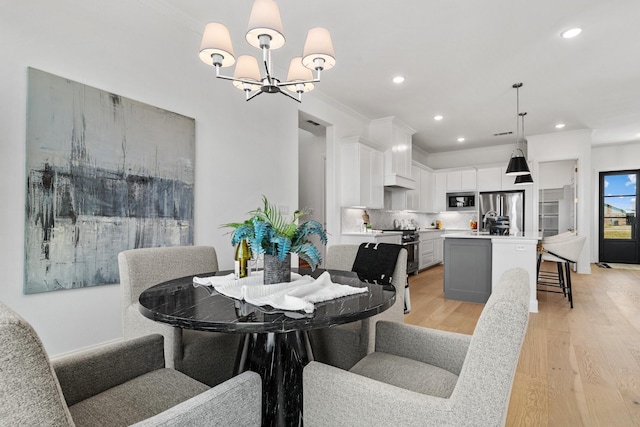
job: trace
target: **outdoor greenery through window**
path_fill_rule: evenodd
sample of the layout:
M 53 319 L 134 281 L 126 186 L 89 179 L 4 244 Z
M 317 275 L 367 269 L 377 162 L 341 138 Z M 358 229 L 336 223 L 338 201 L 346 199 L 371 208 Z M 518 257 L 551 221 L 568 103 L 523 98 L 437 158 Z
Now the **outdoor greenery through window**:
M 636 214 L 636 174 L 624 174 L 614 175 L 607 175 L 604 179 L 604 195 L 603 199 L 604 207 L 603 226 L 605 239 L 633 239 L 632 233 L 634 221 Z

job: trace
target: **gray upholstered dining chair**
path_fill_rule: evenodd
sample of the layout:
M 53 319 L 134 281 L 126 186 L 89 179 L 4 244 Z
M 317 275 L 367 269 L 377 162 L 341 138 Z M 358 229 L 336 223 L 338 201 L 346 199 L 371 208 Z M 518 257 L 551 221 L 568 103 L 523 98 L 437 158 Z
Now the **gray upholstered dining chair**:
M 317 362 L 311 362 L 304 368 L 304 427 L 329 426 L 335 427 L 361 425 L 372 426 L 500 426 L 505 424 L 513 381 L 528 323 L 530 292 L 528 273 L 523 269 L 512 269 L 506 271 L 494 287 L 471 336 L 399 323 L 382 321 L 377 323 L 376 349 L 355 365 L 349 372 Z
M 183 329 L 152 321 L 140 314 L 138 300 L 141 293 L 152 286 L 165 281 L 191 275 L 200 275 L 217 271 L 218 267 L 217 257 L 215 249 L 209 246 L 183 246 L 177 247 L 148 248 L 128 250 L 120 253 L 118 257 L 121 287 L 121 302 L 123 333 L 126 339 L 160 332 L 164 337 L 165 355 L 167 366 L 176 369 L 210 386 L 214 386 L 230 378 L 233 374 L 237 352 L 241 338 L 240 334 L 208 332 Z
M 40 339 L 29 323 L 0 302 L 0 426 L 70 427 L 77 426 L 104 427 L 129 426 L 180 426 L 227 425 L 252 427 L 261 425 L 261 380 L 258 374 L 248 371 L 212 388 L 205 385 L 173 369 L 164 368 L 163 336 L 156 334 L 121 342 L 112 343 L 58 358 L 50 361 Z
M 407 249 L 402 249 L 399 253 L 393 275 L 392 282 L 396 289 L 396 300 L 393 306 L 378 315 L 363 320 L 316 330 L 309 331 L 315 360 L 343 369 L 348 370 L 361 359 L 374 350 L 375 340 L 375 324 L 380 320 L 403 322 L 404 318 L 404 295 L 407 278 Z M 325 268 L 338 270 L 351 271 L 359 248 L 357 244 L 328 245 L 326 255 Z

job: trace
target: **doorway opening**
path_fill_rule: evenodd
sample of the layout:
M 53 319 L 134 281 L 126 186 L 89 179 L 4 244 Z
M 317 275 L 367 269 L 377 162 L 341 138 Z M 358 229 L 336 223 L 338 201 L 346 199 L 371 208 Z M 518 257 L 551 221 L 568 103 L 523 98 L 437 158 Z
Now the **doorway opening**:
M 599 172 L 599 262 L 640 264 L 637 214 L 639 201 L 638 196 L 637 178 L 640 174 L 640 170 L 628 170 L 624 171 Z
M 326 127 L 321 121 L 299 111 L 298 148 L 298 201 L 300 209 L 307 211 L 308 215 L 302 218 L 303 221 L 316 220 L 326 228 Z M 313 234 L 309 239 L 321 252 L 323 263 L 320 267 L 324 266 L 326 251 L 325 245 L 320 242 L 319 236 Z M 299 257 L 299 268 L 308 268 L 309 266 L 303 259 Z
M 545 162 L 539 164 L 538 227 L 539 232 L 545 237 L 554 235 L 568 231 L 577 232 L 577 159 Z

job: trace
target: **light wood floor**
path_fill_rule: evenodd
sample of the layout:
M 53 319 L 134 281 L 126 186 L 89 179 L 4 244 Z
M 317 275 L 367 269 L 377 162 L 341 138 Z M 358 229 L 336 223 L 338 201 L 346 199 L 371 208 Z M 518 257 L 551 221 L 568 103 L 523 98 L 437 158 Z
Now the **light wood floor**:
M 514 381 L 506 426 L 640 426 L 640 271 L 604 269 L 592 264 L 590 275 L 572 274 L 574 294 L 574 310 L 570 309 L 568 302 L 561 294 L 538 292 L 539 313 L 532 313 Z M 445 300 L 442 290 L 443 280 L 443 266 L 438 266 L 410 277 L 411 312 L 404 317 L 406 323 L 468 334 L 472 333 L 483 306 L 479 304 Z M 555 265 L 547 265 L 542 269 L 551 269 Z

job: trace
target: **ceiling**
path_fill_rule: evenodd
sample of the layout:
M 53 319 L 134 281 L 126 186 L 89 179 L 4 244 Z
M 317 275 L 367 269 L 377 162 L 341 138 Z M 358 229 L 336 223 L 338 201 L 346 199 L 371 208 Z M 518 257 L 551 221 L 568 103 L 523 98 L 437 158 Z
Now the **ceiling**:
M 516 90 L 511 86 L 519 81 L 524 84 L 520 91 L 520 110 L 527 112 L 525 127 L 526 136 L 592 128 L 594 145 L 640 141 L 640 24 L 640 0 L 404 0 L 397 2 L 369 0 L 277 0 L 288 44 L 272 53 L 274 65 L 284 74 L 290 58 L 301 55 L 306 31 L 314 26 L 324 26 L 331 31 L 337 59 L 336 67 L 325 72 L 315 90 L 371 119 L 394 115 L 415 129 L 413 144 L 430 153 L 514 143 L 516 127 Z M 164 5 L 170 7 L 194 28 L 202 29 L 207 22 L 218 21 L 228 26 L 237 56 L 244 53 L 257 55 L 257 50 L 246 43 L 244 38 L 252 0 L 164 0 Z M 574 27 L 583 28 L 582 34 L 572 39 L 560 38 L 561 31 Z M 405 76 L 405 82 L 399 85 L 391 82 L 395 75 Z M 557 123 L 567 124 L 561 131 L 554 127 Z M 440 122 L 433 119 L 438 113 L 445 117 Z M 505 136 L 493 136 L 504 132 L 514 132 Z M 457 142 L 458 137 L 465 137 L 464 143 Z

